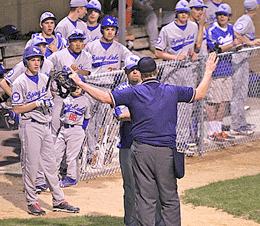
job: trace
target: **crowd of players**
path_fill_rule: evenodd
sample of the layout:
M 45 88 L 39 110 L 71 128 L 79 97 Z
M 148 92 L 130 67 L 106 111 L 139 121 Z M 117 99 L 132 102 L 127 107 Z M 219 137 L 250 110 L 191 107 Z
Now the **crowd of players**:
M 96 141 L 90 132 L 99 131 L 102 115 L 98 112 L 91 116 L 91 111 L 98 103 L 88 96 L 84 95 L 80 87 L 62 97 L 54 83 L 51 88 L 52 92 L 51 97 L 46 89 L 39 95 L 39 87 L 31 88 L 41 80 L 37 77 L 37 73 L 50 76 L 52 69 L 69 72 L 73 70 L 80 74 L 83 82 L 88 74 L 97 74 L 110 71 L 119 70 L 124 62 L 125 71 L 128 76 L 128 83 L 117 88 L 122 89 L 126 86 L 138 85 L 141 81 L 141 76 L 137 68 L 138 57 L 132 54 L 130 50 L 114 40 L 119 32 L 117 18 L 110 16 L 106 16 L 99 22 L 102 12 L 101 5 L 98 0 L 71 0 L 69 14 L 56 25 L 57 18 L 50 12 L 43 13 L 40 18 L 40 24 L 41 32 L 33 34 L 26 46 L 22 61 L 7 73 L 0 85 L 3 89 L 12 99 L 14 112 L 20 115 L 20 127 L 19 131 L 24 157 L 21 162 L 23 169 L 24 183 L 29 212 L 36 215 L 42 215 L 46 213 L 40 208 L 36 194 L 50 188 L 54 198 L 54 209 L 75 212 L 80 210 L 67 204 L 59 187 L 67 187 L 78 183 L 76 160 L 85 135 L 85 131 L 89 119 L 94 117 L 97 123 L 89 125 L 86 135 L 94 147 Z M 233 27 L 229 22 L 231 15 L 231 7 L 220 0 L 210 0 L 204 4 L 202 0 L 180 0 L 175 7 L 174 17 L 163 26 L 158 35 L 157 43 L 151 42 L 152 36 L 150 35 L 150 47 L 158 58 L 165 60 L 184 60 L 188 58 L 195 62 L 199 56 L 207 55 L 210 51 L 225 52 L 240 47 L 260 45 L 260 40 L 255 38 L 255 28 L 252 20 L 256 14 L 259 6 L 258 0 L 244 0 L 245 14 L 237 20 Z M 249 135 L 253 133 L 253 125 L 246 122 L 244 109 L 247 95 L 247 84 L 249 73 L 249 64 L 246 56 L 238 56 L 235 61 L 229 55 L 221 58 L 213 75 L 207 99 L 208 139 L 215 142 L 223 142 L 227 139 L 235 139 L 234 135 Z M 189 144 L 191 143 L 189 127 L 194 109 L 193 105 L 182 103 L 178 107 L 178 114 L 176 147 L 189 155 Z M 131 183 L 131 189 L 135 189 L 132 183 L 133 177 L 128 175 L 128 160 L 132 141 L 129 135 L 131 126 L 125 122 L 121 126 L 120 161 L 124 181 L 125 197 L 132 205 L 134 197 L 132 191 L 127 191 L 127 184 Z M 190 67 L 183 67 L 168 76 L 167 70 L 171 71 L 174 69 L 169 67 L 164 72 L 161 78 L 161 82 L 173 85 L 197 87 L 197 79 Z M 59 181 L 50 175 L 54 169 L 50 167 L 51 161 L 55 161 L 59 169 L 64 153 L 67 164 L 67 176 Z M 51 115 L 51 136 L 53 141 L 50 147 L 50 139 L 43 144 L 40 137 L 44 136 L 43 130 L 38 134 L 39 127 L 34 128 L 35 123 L 45 127 L 50 121 L 46 117 L 50 112 L 46 113 L 52 106 Z M 230 135 L 222 130 L 222 122 L 227 102 L 231 102 L 231 113 L 232 119 Z M 153 14 L 155 1 L 138 1 L 145 11 L 147 16 Z M 132 220 L 134 206 L 129 206 L 126 200 L 125 209 L 125 224 Z M 130 117 L 129 112 L 116 107 L 115 116 L 120 120 Z M 102 80 L 98 82 L 103 85 L 103 91 L 110 91 L 114 80 Z M 55 151 L 55 155 L 52 160 L 40 151 L 43 146 Z M 158 32 L 157 26 L 152 28 L 157 32 L 151 32 L 150 20 L 146 20 L 148 35 Z M 33 103 L 38 111 L 35 115 L 30 113 L 31 109 L 24 106 Z M 25 87 L 32 91 L 30 97 L 23 98 Z M 41 60 L 33 65 L 30 59 L 40 56 Z M 80 20 L 87 16 L 87 21 Z M 32 164 L 31 159 L 37 160 Z

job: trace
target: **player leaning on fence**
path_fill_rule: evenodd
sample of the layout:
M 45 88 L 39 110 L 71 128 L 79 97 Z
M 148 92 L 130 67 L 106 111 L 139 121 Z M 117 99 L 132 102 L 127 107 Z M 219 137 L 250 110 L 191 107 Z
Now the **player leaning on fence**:
M 212 74 L 217 64 L 215 53 L 211 53 L 206 64 L 205 74 L 200 84 L 196 90 L 191 87 L 176 86 L 160 83 L 156 78 L 158 71 L 154 60 L 149 57 L 142 58 L 138 63 L 138 67 L 141 73 L 142 85 L 134 86 L 121 90 L 114 91 L 108 93 L 96 88 L 92 87 L 81 81 L 77 74 L 73 73 L 70 77 L 84 90 L 94 98 L 104 103 L 110 104 L 113 106 L 122 105 L 126 105 L 130 111 L 132 124 L 131 135 L 133 139 L 133 143 L 131 148 L 133 155 L 133 169 L 137 192 L 136 194 L 137 218 L 140 225 L 155 225 L 155 220 L 154 216 L 158 197 L 158 190 L 162 207 L 161 211 L 164 222 L 166 226 L 181 226 L 180 211 L 180 203 L 177 191 L 177 182 L 176 178 L 181 178 L 184 174 L 184 154 L 176 152 L 175 143 L 176 134 L 175 130 L 177 119 L 177 102 L 185 102 L 189 103 L 204 98 L 210 83 Z

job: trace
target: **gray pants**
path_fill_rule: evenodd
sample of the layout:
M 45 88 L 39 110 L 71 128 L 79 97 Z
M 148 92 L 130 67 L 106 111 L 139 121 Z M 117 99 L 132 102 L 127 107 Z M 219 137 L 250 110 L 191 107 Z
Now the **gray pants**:
M 53 198 L 53 205 L 57 205 L 65 201 L 64 193 L 59 186 L 58 175 L 56 165 L 55 157 L 53 140 L 51 134 L 50 126 L 47 124 L 40 124 L 36 122 L 32 122 L 29 120 L 24 120 L 20 122 L 19 129 L 19 135 L 21 142 L 21 157 L 23 180 L 27 205 L 33 204 L 38 202 L 38 198 L 36 192 L 35 186 L 35 182 L 37 174 L 39 163 L 42 168 L 48 185 L 52 194 Z
M 136 186 L 136 205 L 137 217 L 139 225 L 147 226 L 151 226 L 155 225 L 155 221 L 156 205 L 158 198 L 161 202 L 161 212 L 164 223 L 167 226 L 181 226 L 180 209 L 180 203 L 177 190 L 177 181 L 174 175 L 174 167 L 173 150 L 167 147 L 157 147 L 146 144 L 139 144 L 134 141 L 131 148 L 133 153 L 133 170 Z
M 132 167 L 132 153 L 130 148 L 126 148 L 124 149 L 120 149 L 119 156 L 120 165 L 123 179 L 124 197 L 124 209 L 125 211 L 124 222 L 126 226 L 134 226 L 138 225 L 137 222 L 136 214 L 135 199 L 135 185 Z M 164 225 L 161 214 L 161 206 L 159 202 L 156 206 L 155 225 L 158 226 L 164 226 Z
M 231 129 L 236 130 L 234 129 L 238 129 L 242 126 L 246 126 L 247 122 L 246 120 L 245 107 L 247 99 L 248 91 L 249 68 L 249 63 L 247 59 L 244 59 L 238 64 L 233 63 L 233 73 L 232 77 L 233 87 L 233 93 L 231 101 Z

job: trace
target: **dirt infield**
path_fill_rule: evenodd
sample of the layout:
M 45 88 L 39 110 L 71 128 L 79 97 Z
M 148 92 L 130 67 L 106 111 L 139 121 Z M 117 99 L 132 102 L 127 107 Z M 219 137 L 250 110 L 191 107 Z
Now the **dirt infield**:
M 252 142 L 219 150 L 205 153 L 204 157 L 195 156 L 192 158 L 186 158 L 186 176 L 178 182 L 180 195 L 186 189 L 199 187 L 216 181 L 241 177 L 247 175 L 253 175 L 259 173 L 260 159 L 260 142 Z M 112 175 L 99 178 L 87 181 L 80 182 L 77 186 L 63 189 L 69 203 L 79 206 L 81 209 L 80 215 L 102 215 L 123 216 L 123 196 L 122 179 L 120 172 Z M 0 219 L 13 218 L 27 218 L 34 217 L 26 213 L 27 209 L 23 192 L 22 179 L 20 176 L 0 175 Z M 231 215 L 213 208 L 199 207 L 195 207 L 191 205 L 187 205 L 182 203 L 181 207 L 182 213 L 182 226 L 229 226 L 233 225 L 238 226 L 255 226 L 260 225 L 255 222 L 240 218 L 235 218 Z M 51 194 L 48 192 L 39 195 L 39 201 L 41 205 L 47 213 L 45 217 L 55 217 L 74 216 L 74 214 L 60 213 L 56 213 L 52 212 Z

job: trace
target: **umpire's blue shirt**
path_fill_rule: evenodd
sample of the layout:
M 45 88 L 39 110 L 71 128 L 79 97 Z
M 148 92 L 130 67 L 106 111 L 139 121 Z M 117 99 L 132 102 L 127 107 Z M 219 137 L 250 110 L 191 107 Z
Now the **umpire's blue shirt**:
M 121 90 L 115 90 L 111 92 L 111 96 L 114 106 L 125 105 L 128 107 L 131 115 L 132 125 L 131 136 L 135 142 L 149 144 L 155 146 L 163 146 L 175 148 L 177 113 L 177 102 L 185 102 L 189 103 L 193 101 L 195 93 L 194 89 L 190 87 L 178 86 L 163 84 L 155 79 L 149 79 L 144 81 L 141 85 L 131 87 Z

